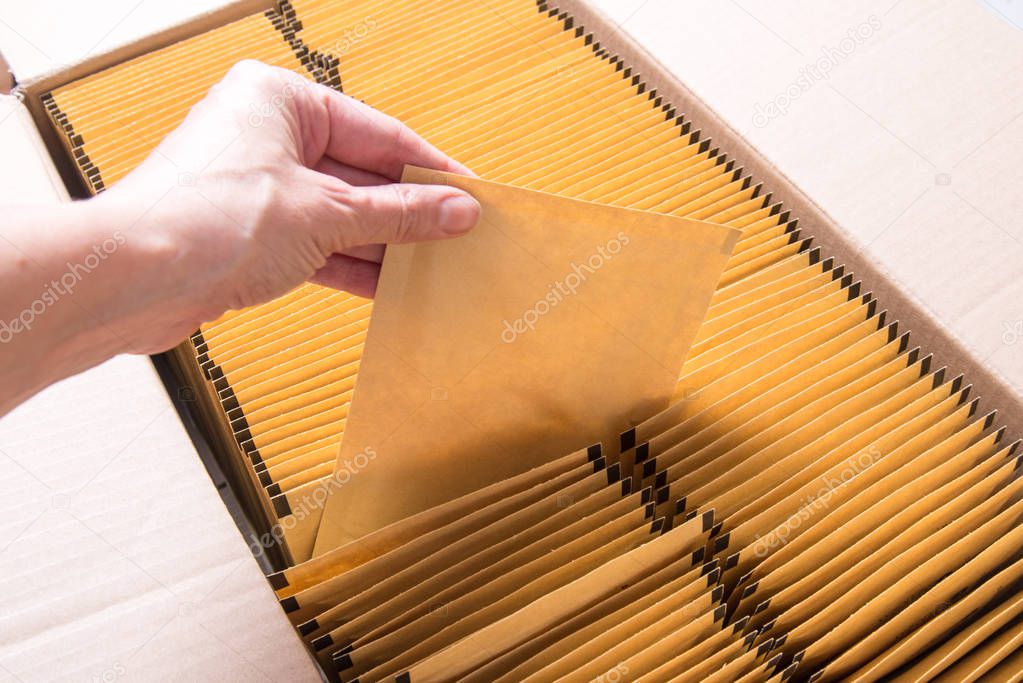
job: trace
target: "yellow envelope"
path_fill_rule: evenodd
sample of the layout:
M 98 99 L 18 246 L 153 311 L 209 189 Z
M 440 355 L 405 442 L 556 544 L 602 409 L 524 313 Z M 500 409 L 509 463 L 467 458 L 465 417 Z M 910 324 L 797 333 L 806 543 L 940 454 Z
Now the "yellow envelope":
M 335 472 L 327 487 L 325 507 L 313 555 L 318 555 L 403 518 L 601 440 L 608 454 L 617 454 L 618 434 L 667 406 L 683 362 L 740 232 L 710 223 L 590 203 L 476 179 L 408 167 L 403 181 L 452 185 L 470 192 L 483 206 L 481 222 L 470 234 L 451 240 L 388 247 L 357 383 Z

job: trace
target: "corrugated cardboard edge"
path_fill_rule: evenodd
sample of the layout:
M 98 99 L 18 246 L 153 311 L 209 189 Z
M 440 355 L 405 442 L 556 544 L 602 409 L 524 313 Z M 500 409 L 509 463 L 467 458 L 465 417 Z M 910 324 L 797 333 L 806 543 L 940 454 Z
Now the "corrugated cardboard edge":
M 227 4 L 165 28 L 159 31 L 91 56 L 79 62 L 60 66 L 30 79 L 18 80 L 15 73 L 12 92 L 22 98 L 41 136 L 49 155 L 53 160 L 65 185 L 73 196 L 81 198 L 89 196 L 66 148 L 66 141 L 62 141 L 50 123 L 40 97 L 45 93 L 75 80 L 220 26 L 250 15 L 277 8 L 277 0 L 232 0 Z M 6 64 L 0 64 L 7 74 Z
M 18 81 L 18 89 L 36 97 L 47 91 L 63 86 L 70 82 L 188 38 L 222 25 L 277 7 L 276 0 L 232 0 L 218 8 L 207 11 L 143 37 L 90 56 L 81 61 L 57 67 L 30 79 Z
M 881 308 L 889 311 L 889 320 L 899 320 L 901 329 L 910 331 L 911 341 L 933 355 L 937 366 L 947 365 L 952 375 L 964 373 L 988 408 L 1000 409 L 999 422 L 1007 424 L 1008 442 L 1018 438 L 1023 427 L 1023 396 L 1001 375 L 988 366 L 929 311 L 924 303 L 901 287 L 886 270 L 878 266 L 864 249 L 817 204 L 805 194 L 774 164 L 767 159 L 705 102 L 689 89 L 668 69 L 634 40 L 610 18 L 583 0 L 557 0 L 549 4 L 569 13 L 603 46 L 618 54 L 650 87 L 654 88 L 719 146 L 724 150 L 755 178 L 764 182 L 764 193 L 769 192 L 799 219 L 804 234 L 814 236 L 825 257 L 832 256 L 863 282 L 864 291 L 874 292 Z
M 24 103 L 23 98 L 17 94 L 0 94 L 0 98 L 8 102 L 13 109 L 9 115 L 22 131 L 27 145 L 35 152 L 38 159 L 38 169 L 45 174 L 60 202 L 70 201 L 70 197 L 52 158 L 47 152 L 40 133 Z M 10 151 L 4 149 L 5 153 Z

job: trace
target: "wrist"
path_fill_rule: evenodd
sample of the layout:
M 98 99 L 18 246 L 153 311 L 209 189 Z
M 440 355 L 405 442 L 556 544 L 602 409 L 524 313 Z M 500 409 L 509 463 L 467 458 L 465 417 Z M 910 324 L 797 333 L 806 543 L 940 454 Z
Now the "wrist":
M 207 300 L 195 295 L 187 248 L 176 236 L 175 230 L 185 217 L 192 215 L 173 192 L 149 202 L 140 201 L 135 193 L 108 192 L 90 201 L 88 222 L 98 228 L 93 234 L 93 247 L 98 246 L 102 266 L 93 272 L 98 275 L 92 294 L 100 299 L 105 315 L 94 319 L 93 333 L 102 338 L 104 332 L 115 335 L 118 352 L 151 354 L 169 349 L 192 333 L 209 313 Z

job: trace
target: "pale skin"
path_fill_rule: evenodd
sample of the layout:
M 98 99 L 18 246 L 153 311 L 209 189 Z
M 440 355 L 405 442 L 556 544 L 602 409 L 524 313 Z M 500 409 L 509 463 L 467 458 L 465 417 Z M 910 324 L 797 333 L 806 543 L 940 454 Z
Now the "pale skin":
M 308 281 L 372 297 L 386 244 L 457 237 L 475 227 L 481 208 L 469 195 L 450 187 L 398 183 L 405 163 L 467 175 L 470 171 L 426 142 L 403 124 L 346 96 L 286 71 L 254 62 L 240 62 L 137 169 L 97 197 L 58 206 L 0 207 L 0 416 L 50 384 L 123 353 L 153 354 L 173 347 L 201 325 L 231 310 L 264 303 Z

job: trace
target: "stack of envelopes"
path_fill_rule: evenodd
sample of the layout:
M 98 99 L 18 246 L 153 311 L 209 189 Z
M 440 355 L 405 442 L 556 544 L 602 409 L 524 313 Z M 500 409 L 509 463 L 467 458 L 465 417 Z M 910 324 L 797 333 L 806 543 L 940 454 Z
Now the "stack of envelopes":
M 705 320 L 684 342 L 689 351 L 662 410 L 626 423 L 618 444 L 609 444 L 606 430 L 576 434 L 577 446 L 499 469 L 490 483 L 474 478 L 400 509 L 377 493 L 379 518 L 349 517 L 357 487 L 378 477 L 372 463 L 338 488 L 339 448 L 370 446 L 342 439 L 346 419 L 372 398 L 351 400 L 367 336 L 370 302 L 311 286 L 204 326 L 178 363 L 201 391 L 200 408 L 253 518 L 267 531 L 283 530 L 285 569 L 269 577 L 288 613 L 326 671 L 343 680 L 779 680 L 783 679 L 1018 680 L 1023 670 L 1023 529 L 1016 443 L 1004 444 L 994 413 L 979 414 L 967 378 L 946 376 L 845 268 L 799 233 L 794 218 L 691 122 L 556 3 L 498 0 L 475 3 L 297 0 L 60 87 L 46 99 L 55 126 L 94 192 L 130 171 L 234 60 L 251 56 L 294 69 L 395 115 L 488 181 L 601 204 L 658 213 L 739 230 L 715 291 L 700 302 Z M 417 493 L 445 478 L 391 476 L 374 483 Z M 454 405 L 459 392 L 446 384 L 434 399 Z M 394 263 L 419 264 L 428 252 L 409 253 Z M 400 300 L 397 287 L 380 302 L 382 310 Z M 544 318 L 511 345 L 528 344 Z M 162 78 L 170 70 L 189 69 L 190 78 Z M 603 381 L 601 368 L 589 367 L 596 385 Z M 495 349 L 503 328 L 495 317 Z

